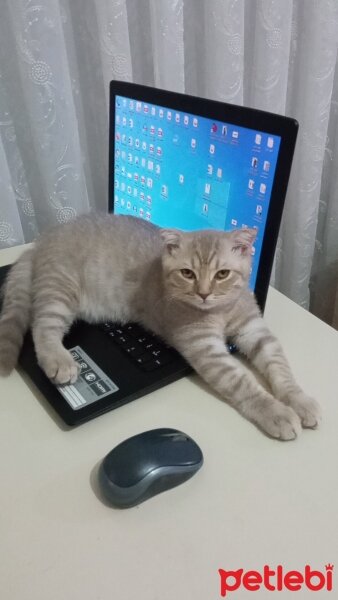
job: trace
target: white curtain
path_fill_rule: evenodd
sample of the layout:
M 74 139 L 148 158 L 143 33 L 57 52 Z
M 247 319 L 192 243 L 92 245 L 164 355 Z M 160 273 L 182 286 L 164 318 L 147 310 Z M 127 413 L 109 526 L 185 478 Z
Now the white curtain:
M 0 248 L 30 241 L 51 224 L 67 221 L 75 215 L 93 208 L 105 210 L 107 206 L 108 84 L 111 79 L 122 79 L 254 107 L 295 117 L 301 123 L 273 274 L 274 285 L 304 307 L 309 307 L 329 322 L 334 322 L 338 304 L 336 292 L 338 277 L 338 78 L 337 55 L 338 33 L 338 4 L 336 0 L 39 0 L 1 0 L 0 33 Z

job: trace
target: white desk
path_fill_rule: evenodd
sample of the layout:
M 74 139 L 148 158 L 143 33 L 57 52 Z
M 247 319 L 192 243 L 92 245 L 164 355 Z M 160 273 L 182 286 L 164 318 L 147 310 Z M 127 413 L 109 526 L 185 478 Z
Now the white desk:
M 264 564 L 302 570 L 306 563 L 323 571 L 325 563 L 338 563 L 338 333 L 271 288 L 266 308 L 266 320 L 282 342 L 299 381 L 307 391 L 320 401 L 324 412 L 323 423 L 319 431 L 305 431 L 297 441 L 283 443 L 269 439 L 206 389 L 196 376 L 192 376 L 71 430 L 62 429 L 43 400 L 33 393 L 18 372 L 0 381 L 0 452 L 1 468 L 0 531 L 0 596 L 6 600 L 215 600 L 221 597 L 218 569 L 262 569 Z M 200 472 L 187 483 L 129 510 L 115 510 L 102 503 L 94 492 L 95 465 L 120 441 L 141 431 L 162 426 L 178 428 L 194 437 L 204 451 L 205 463 Z M 0 264 L 11 262 L 20 253 L 18 248 L 0 252 Z M 227 594 L 227 598 L 240 600 L 254 597 L 251 592 L 243 590 Z M 264 588 L 256 594 L 259 599 L 272 598 Z M 304 589 L 296 594 L 296 598 L 308 598 L 311 592 Z M 337 597 L 338 579 L 334 577 L 334 593 L 329 597 Z M 316 598 L 327 598 L 327 592 L 317 592 Z M 278 597 L 290 597 L 290 592 L 281 592 Z

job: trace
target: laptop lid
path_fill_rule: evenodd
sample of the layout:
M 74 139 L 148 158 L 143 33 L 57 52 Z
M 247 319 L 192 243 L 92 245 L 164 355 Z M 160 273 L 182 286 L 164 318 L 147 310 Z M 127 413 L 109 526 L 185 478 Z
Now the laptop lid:
M 249 227 L 257 228 L 257 236 L 253 250 L 253 260 L 250 284 L 263 311 L 265 303 L 299 124 L 294 119 L 266 112 L 125 82 L 111 81 L 110 88 L 109 187 L 109 211 L 118 214 L 125 214 L 148 220 L 159 226 L 186 230 L 209 229 L 228 230 Z

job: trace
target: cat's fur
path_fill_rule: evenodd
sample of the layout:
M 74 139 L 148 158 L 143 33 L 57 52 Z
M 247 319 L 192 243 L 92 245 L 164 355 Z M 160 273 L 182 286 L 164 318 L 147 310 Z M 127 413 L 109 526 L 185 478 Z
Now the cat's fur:
M 271 436 L 285 440 L 296 438 L 302 427 L 316 428 L 320 413 L 318 405 L 302 391 L 295 381 L 279 343 L 266 326 L 248 286 L 251 262 L 251 249 L 256 230 L 239 230 L 229 233 L 210 231 L 186 233 L 175 230 L 165 230 L 133 217 L 91 214 L 59 227 L 44 235 L 13 266 L 5 284 L 3 312 L 0 321 L 0 373 L 5 376 L 15 367 L 25 331 L 31 326 L 38 362 L 49 378 L 58 383 L 74 382 L 78 375 L 77 365 L 61 341 L 75 319 L 81 318 L 90 322 L 110 321 L 137 321 L 160 336 L 179 351 L 206 382 L 242 414 Z M 271 391 L 266 391 L 252 374 L 243 368 L 239 360 L 227 351 L 224 340 L 229 336 L 265 378 Z

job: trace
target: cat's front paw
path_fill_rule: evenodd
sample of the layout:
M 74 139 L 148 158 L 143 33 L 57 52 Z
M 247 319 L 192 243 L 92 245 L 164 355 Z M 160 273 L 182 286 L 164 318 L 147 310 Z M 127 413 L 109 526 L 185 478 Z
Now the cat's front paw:
M 293 409 L 277 401 L 276 401 L 264 410 L 264 411 L 259 422 L 260 427 L 271 437 L 285 441 L 294 440 L 300 435 L 302 429 L 300 419 Z
M 79 373 L 79 366 L 73 358 L 71 354 L 65 349 L 64 351 L 48 357 L 40 358 L 39 363 L 49 379 L 50 379 L 56 384 L 73 384 L 77 380 Z
M 321 420 L 321 409 L 317 401 L 310 397 L 305 394 L 305 393 L 301 391 L 292 395 L 288 399 L 288 405 L 296 412 L 300 419 L 303 428 L 310 428 L 314 429 L 317 428 Z

